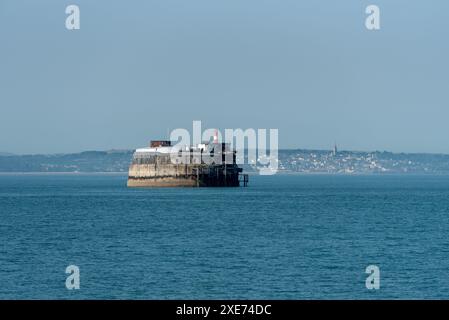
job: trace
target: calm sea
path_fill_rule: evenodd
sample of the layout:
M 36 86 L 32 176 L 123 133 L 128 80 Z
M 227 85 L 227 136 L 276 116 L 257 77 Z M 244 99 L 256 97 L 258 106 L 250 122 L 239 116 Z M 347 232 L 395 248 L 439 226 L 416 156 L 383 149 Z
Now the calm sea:
M 449 176 L 364 176 L 306 175 L 261 177 L 252 175 L 249 188 L 169 189 L 126 189 L 126 176 L 112 175 L 0 175 L 0 298 L 63 299 L 101 298 L 112 299 L 163 299 L 167 298 L 198 299 L 316 299 L 449 298 Z M 65 286 L 65 267 L 73 264 L 80 268 L 81 289 L 68 291 Z M 365 267 L 373 264 L 380 267 L 380 290 L 367 290 L 365 286 Z

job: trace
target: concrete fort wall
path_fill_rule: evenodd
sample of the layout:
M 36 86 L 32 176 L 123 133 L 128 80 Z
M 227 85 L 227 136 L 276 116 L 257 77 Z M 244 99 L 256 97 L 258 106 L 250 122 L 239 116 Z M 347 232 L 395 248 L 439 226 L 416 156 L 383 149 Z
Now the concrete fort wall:
M 161 165 L 155 164 L 132 164 L 129 169 L 129 176 L 135 178 L 143 178 L 166 177 L 176 177 L 180 176 L 193 175 L 194 168 L 199 167 L 194 165 L 172 164 L 165 164 Z
M 143 179 L 128 179 L 128 184 L 127 182 L 128 187 L 196 187 L 197 183 L 194 179 L 182 178 L 167 177 L 163 178 Z
M 233 166 L 226 167 L 226 171 L 224 170 L 225 166 L 212 166 L 192 164 L 173 164 L 131 164 L 129 169 L 128 184 L 129 187 L 185 187 L 208 186 L 239 186 L 239 174 L 240 170 L 237 166 Z

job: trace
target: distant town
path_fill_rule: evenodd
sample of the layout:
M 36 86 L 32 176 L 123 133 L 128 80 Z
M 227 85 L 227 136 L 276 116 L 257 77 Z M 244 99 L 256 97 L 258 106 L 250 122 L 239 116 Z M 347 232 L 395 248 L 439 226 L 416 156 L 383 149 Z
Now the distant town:
M 373 152 L 340 151 L 306 150 L 283 150 L 279 152 L 279 172 L 318 173 L 357 174 L 385 174 L 389 173 L 400 174 L 449 174 L 449 155 L 437 154 L 420 154 L 381 152 L 377 151 Z
M 396 153 L 375 151 L 371 152 L 339 151 L 335 146 L 334 150 L 320 150 L 290 149 L 279 150 L 278 174 L 290 174 L 294 173 L 315 174 L 323 173 L 334 174 L 449 174 L 449 155 L 442 154 Z M 77 172 L 81 173 L 104 172 L 118 172 L 127 173 L 134 150 L 112 150 L 108 151 L 88 151 L 79 153 L 67 154 L 31 155 L 19 155 L 0 153 L 0 172 Z M 241 166 L 247 173 L 256 172 L 256 163 Z

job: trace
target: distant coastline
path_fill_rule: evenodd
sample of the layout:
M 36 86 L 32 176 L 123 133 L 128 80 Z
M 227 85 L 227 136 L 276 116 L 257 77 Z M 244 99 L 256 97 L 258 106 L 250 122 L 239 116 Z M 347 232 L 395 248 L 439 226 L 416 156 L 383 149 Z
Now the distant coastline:
M 281 149 L 278 153 L 279 165 L 278 174 L 341 174 L 345 175 L 374 174 L 428 174 L 449 175 L 449 155 L 445 154 L 413 153 L 395 153 L 383 151 L 366 152 L 362 151 L 347 151 L 296 149 Z M 111 150 L 107 151 L 89 151 L 67 154 L 51 154 L 15 155 L 8 153 L 0 153 L 0 174 L 41 174 L 45 173 L 52 174 L 93 174 L 126 175 L 134 150 Z M 247 174 L 257 173 L 259 164 L 243 164 L 242 167 Z

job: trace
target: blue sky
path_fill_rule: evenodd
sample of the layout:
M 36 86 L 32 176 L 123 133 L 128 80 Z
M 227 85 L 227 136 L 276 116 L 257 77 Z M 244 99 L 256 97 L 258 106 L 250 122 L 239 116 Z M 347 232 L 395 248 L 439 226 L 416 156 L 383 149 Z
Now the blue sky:
M 0 0 L 0 151 L 19 153 L 46 153 L 118 148 L 133 148 L 145 145 L 151 139 L 165 137 L 168 128 L 191 128 L 193 120 L 203 120 L 203 127 L 234 128 L 278 128 L 280 148 L 331 148 L 335 140 L 343 150 L 387 150 L 399 152 L 449 152 L 449 61 L 449 0 L 373 0 L 369 1 L 355 0 L 280 0 L 140 0 L 122 1 Z M 365 28 L 365 7 L 374 3 L 381 8 L 381 30 L 373 32 Z M 65 7 L 70 4 L 78 4 L 81 11 L 81 30 L 69 31 L 65 29 Z

